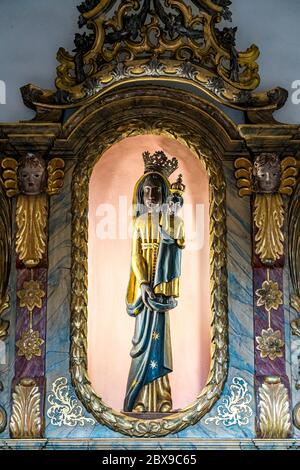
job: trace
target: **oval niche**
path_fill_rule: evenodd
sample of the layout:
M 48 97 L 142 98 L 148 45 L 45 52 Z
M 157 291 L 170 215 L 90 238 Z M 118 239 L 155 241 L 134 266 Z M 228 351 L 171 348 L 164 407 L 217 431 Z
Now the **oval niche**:
M 148 150 L 151 154 L 158 150 L 163 150 L 168 157 L 177 157 L 180 167 L 168 178 L 172 184 L 181 173 L 186 187 L 184 195 L 184 209 L 178 214 L 184 219 L 186 246 L 182 253 L 182 271 L 180 281 L 180 294 L 177 307 L 170 312 L 170 322 L 173 363 L 173 372 L 169 374 L 173 404 L 173 410 L 179 410 L 194 402 L 206 383 L 210 367 L 211 335 L 209 225 L 209 187 L 208 176 L 202 162 L 184 145 L 168 137 L 156 135 L 142 135 L 126 138 L 115 144 L 103 154 L 94 167 L 89 184 L 88 247 L 88 375 L 93 389 L 107 404 L 116 410 L 122 411 L 131 359 L 130 352 L 135 320 L 127 314 L 125 300 L 129 277 L 131 258 L 131 242 L 132 226 L 131 219 L 132 197 L 135 184 L 144 173 L 143 152 Z

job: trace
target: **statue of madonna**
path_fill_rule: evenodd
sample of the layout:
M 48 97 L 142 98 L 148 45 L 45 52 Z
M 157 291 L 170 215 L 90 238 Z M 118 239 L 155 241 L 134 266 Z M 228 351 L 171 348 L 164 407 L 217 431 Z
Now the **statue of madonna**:
M 179 166 L 176 158 L 169 160 L 161 150 L 152 155 L 144 151 L 145 173 L 135 185 L 133 200 L 133 234 L 130 277 L 127 294 L 127 313 L 135 319 L 135 328 L 130 355 L 132 359 L 123 411 L 129 412 L 148 413 L 146 412 L 169 413 L 172 409 L 172 398 L 168 374 L 173 371 L 169 317 L 169 311 L 176 307 L 179 294 L 179 280 L 181 273 L 181 253 L 184 246 L 184 225 L 182 219 L 176 214 L 183 201 L 182 196 L 184 189 L 181 177 L 171 187 L 168 178 Z

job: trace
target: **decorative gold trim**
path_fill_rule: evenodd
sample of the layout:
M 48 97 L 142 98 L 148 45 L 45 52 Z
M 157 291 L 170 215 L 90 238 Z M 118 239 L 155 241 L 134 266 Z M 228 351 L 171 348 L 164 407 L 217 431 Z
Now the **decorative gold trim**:
M 27 308 L 30 313 L 36 308 L 40 309 L 42 306 L 42 299 L 46 296 L 45 292 L 40 287 L 39 281 L 34 281 L 33 279 L 24 282 L 21 290 L 17 291 L 17 296 L 20 300 L 20 308 Z M 31 274 L 33 274 L 32 272 L 31 270 Z
M 259 417 L 260 437 L 264 439 L 285 439 L 290 435 L 291 429 L 291 417 L 289 409 L 289 402 L 288 391 L 284 384 L 281 381 L 280 377 L 266 377 L 258 392 L 259 396 L 259 402 L 258 406 L 259 410 Z
M 259 256 L 261 261 L 265 264 L 272 264 L 282 256 L 284 252 L 284 237 L 283 232 L 284 216 L 284 212 L 282 196 L 279 194 L 256 194 L 254 202 L 254 209 L 253 216 L 255 225 L 257 229 L 257 233 L 255 235 L 255 253 Z
M 71 332 L 70 367 L 73 385 L 80 400 L 99 422 L 118 432 L 135 437 L 153 437 L 164 436 L 172 432 L 177 432 L 199 421 L 211 408 L 220 396 L 226 379 L 228 354 L 227 348 L 228 334 L 227 301 L 226 238 L 226 213 L 225 198 L 226 188 L 222 168 L 215 153 L 209 149 L 201 136 L 203 130 L 198 122 L 194 120 L 194 127 L 187 125 L 184 114 L 184 105 L 180 102 L 180 112 L 176 118 L 171 119 L 170 113 L 160 104 L 159 111 L 151 110 L 151 118 L 145 114 L 141 119 L 138 107 L 135 113 L 133 107 L 130 112 L 132 117 L 118 123 L 119 116 L 111 116 L 113 123 L 92 142 L 74 171 L 72 183 L 72 263 Z M 207 383 L 193 404 L 166 418 L 149 420 L 143 420 L 130 417 L 111 408 L 94 392 L 87 375 L 87 315 L 88 249 L 88 206 L 89 180 L 95 163 L 110 146 L 124 138 L 147 133 L 153 133 L 167 136 L 178 140 L 188 146 L 199 160 L 205 165 L 210 180 L 210 262 L 212 330 L 211 367 Z M 160 118 L 155 117 L 156 111 Z M 126 118 L 122 114 L 122 120 Z
M 46 194 L 42 194 L 34 196 L 19 195 L 17 200 L 16 217 L 17 228 L 16 239 L 16 251 L 19 257 L 24 263 L 27 268 L 32 268 L 38 265 L 42 258 L 46 248 L 47 236 L 47 230 L 46 232 L 48 213 L 48 202 Z
M 61 48 L 56 55 L 59 62 L 55 84 L 58 91 L 45 90 L 33 85 L 24 86 L 21 90 L 25 104 L 38 111 L 38 119 L 45 121 L 48 112 L 53 119 L 59 119 L 59 109 L 78 107 L 91 101 L 118 86 L 146 80 L 163 80 L 169 83 L 185 83 L 194 86 L 220 102 L 233 108 L 257 112 L 264 112 L 272 121 L 272 113 L 284 104 L 288 96 L 287 91 L 278 87 L 267 92 L 253 92 L 260 83 L 257 60 L 260 53 L 258 47 L 252 43 L 245 52 L 238 52 L 236 48 L 236 27 L 217 27 L 222 19 L 230 19 L 229 3 L 225 5 L 216 5 L 210 0 L 193 0 L 193 8 L 183 0 L 127 0 L 120 2 L 100 2 L 94 9 L 91 4 L 83 2 L 78 8 L 81 13 L 78 23 L 80 28 L 87 28 L 82 34 L 76 32 L 74 55 Z
M 299 404 L 298 402 L 294 408 L 293 413 L 293 421 L 295 426 L 300 430 L 300 401 Z
M 54 158 L 49 161 L 47 168 L 47 173 L 48 177 L 47 194 L 50 196 L 57 194 L 58 194 L 63 186 L 64 176 L 64 170 L 65 164 L 63 160 L 59 158 Z
M 45 291 L 40 288 L 40 283 L 33 280 L 33 270 L 31 270 L 31 279 L 24 282 L 21 290 L 17 291 L 17 297 L 19 298 L 20 308 L 27 308 L 29 315 L 29 328 L 27 331 L 23 331 L 20 339 L 15 343 L 18 348 L 17 356 L 25 356 L 27 361 L 31 360 L 33 356 L 41 356 L 42 352 L 41 347 L 44 343 L 44 339 L 40 338 L 39 332 L 33 330 L 33 312 L 35 308 L 41 309 L 43 300 L 46 294 Z
M 26 439 L 43 437 L 42 436 L 41 403 L 41 396 L 36 382 L 32 379 L 24 378 L 16 385 L 12 397 L 12 411 L 10 423 L 10 432 L 12 438 L 19 439 Z
M 277 191 L 272 194 L 262 194 L 256 193 L 253 175 L 253 163 L 247 158 L 238 158 L 235 162 L 235 175 L 237 182 L 237 186 L 241 197 L 254 195 L 254 200 L 253 219 L 257 232 L 255 235 L 255 252 L 259 257 L 262 263 L 269 266 L 274 264 L 284 253 L 284 238 L 283 229 L 285 212 L 284 207 L 283 195 L 290 196 L 296 183 L 296 177 L 298 173 L 296 158 L 291 157 L 287 157 L 282 160 L 280 164 L 281 170 L 280 185 Z
M 3 181 L 0 174 L 0 254 L 1 252 L 0 259 L 0 340 L 5 340 L 8 335 L 9 322 L 1 319 L 1 316 L 9 307 L 8 285 L 11 266 L 11 249 L 12 243 L 11 222 L 11 209 L 10 204 L 6 196 Z
M 20 189 L 18 183 L 18 169 L 19 163 L 13 158 L 4 158 L 1 163 L 3 171 L 3 182 L 6 193 L 8 197 L 12 197 L 17 196 L 16 215 L 17 232 L 16 235 L 16 252 L 20 259 L 26 267 L 31 268 L 36 267 L 42 259 L 46 249 L 47 239 L 48 203 L 48 196 L 58 194 L 63 185 L 64 172 L 63 170 L 65 165 L 63 160 L 59 158 L 55 158 L 49 161 L 47 168 L 47 186 L 46 191 L 36 195 L 32 195 L 20 194 Z
M 288 247 L 289 263 L 292 291 L 290 298 L 290 304 L 298 314 L 298 318 L 297 318 L 291 322 L 292 333 L 300 337 L 300 216 L 299 218 L 300 210 L 300 181 L 299 181 L 293 196 L 289 209 L 288 232 Z
M 260 352 L 260 358 L 269 358 L 270 360 L 274 360 L 279 357 L 283 357 L 284 351 L 284 347 L 285 343 L 282 339 L 282 336 L 280 330 L 275 331 L 271 328 L 266 329 L 268 330 L 262 329 L 261 336 L 256 336 L 257 345 L 256 349 Z
M 40 357 L 42 353 L 41 347 L 44 343 L 44 340 L 40 338 L 38 331 L 33 331 L 31 328 L 27 331 L 23 331 L 21 338 L 15 343 L 18 349 L 17 355 L 20 357 L 25 356 L 26 360 L 28 361 L 35 357 Z

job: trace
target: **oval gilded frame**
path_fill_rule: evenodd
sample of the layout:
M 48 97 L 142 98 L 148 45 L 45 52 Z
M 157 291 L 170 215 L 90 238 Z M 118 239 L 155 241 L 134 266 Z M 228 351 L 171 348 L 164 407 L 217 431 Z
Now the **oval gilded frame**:
M 160 437 L 182 430 L 188 426 L 196 424 L 212 407 L 221 395 L 227 375 L 228 351 L 227 282 L 226 215 L 226 185 L 221 162 L 220 147 L 212 133 L 210 138 L 206 125 L 191 117 L 191 94 L 168 92 L 164 89 L 151 96 L 150 90 L 138 93 L 138 99 L 133 89 L 121 92 L 122 96 L 108 97 L 106 102 L 94 106 L 89 113 L 85 113 L 81 125 L 78 112 L 73 119 L 82 138 L 85 127 L 89 129 L 86 147 L 82 151 L 72 177 L 72 213 L 71 326 L 70 367 L 72 382 L 78 397 L 86 408 L 98 422 L 117 432 L 134 437 Z M 210 203 L 210 298 L 212 319 L 211 324 L 211 357 L 210 370 L 206 385 L 192 404 L 169 416 L 158 419 L 138 419 L 124 414 L 110 407 L 95 393 L 88 378 L 87 363 L 87 326 L 88 310 L 87 306 L 88 268 L 88 208 L 89 180 L 95 164 L 112 145 L 127 137 L 142 134 L 157 134 L 176 139 L 188 147 L 205 166 L 209 179 Z M 220 120 L 225 126 L 226 118 L 220 111 L 213 107 L 215 115 L 211 117 L 215 126 L 220 128 Z M 100 110 L 107 119 L 101 131 L 96 130 Z M 189 96 L 190 100 L 183 100 L 181 95 Z M 211 105 L 205 102 L 205 112 Z M 204 103 L 201 99 L 194 96 L 195 100 Z M 92 124 L 87 126 L 87 120 Z M 118 104 L 122 109 L 121 113 Z

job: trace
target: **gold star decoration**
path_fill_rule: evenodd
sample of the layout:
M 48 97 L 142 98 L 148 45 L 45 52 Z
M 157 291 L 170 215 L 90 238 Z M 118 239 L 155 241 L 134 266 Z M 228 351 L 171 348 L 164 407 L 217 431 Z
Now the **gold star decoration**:
M 154 331 L 152 335 L 152 337 L 154 340 L 158 340 L 160 338 L 160 334 L 158 332 Z
M 16 343 L 18 350 L 17 355 L 21 357 L 24 355 L 28 362 L 34 356 L 38 357 L 42 355 L 41 346 L 44 342 L 44 340 L 40 338 L 38 331 L 29 330 L 22 333 L 21 337 Z
M 38 281 L 31 280 L 29 281 L 25 281 L 23 285 L 23 289 L 17 292 L 17 296 L 19 297 L 20 301 L 20 307 L 26 307 L 31 313 L 35 307 L 40 308 L 42 307 L 42 300 L 46 293 L 41 289 L 40 290 L 40 285 Z
M 261 358 L 269 357 L 269 359 L 274 360 L 279 357 L 283 357 L 283 352 L 284 342 L 281 336 L 281 332 L 278 330 L 274 332 L 273 328 L 269 328 L 266 330 L 262 330 L 261 336 L 256 337 L 257 344 L 257 350 L 259 350 Z
M 277 310 L 279 306 L 283 304 L 283 296 L 282 291 L 280 291 L 278 287 L 278 283 L 271 280 L 267 280 L 263 282 L 262 287 L 255 292 L 258 298 L 257 302 L 257 306 L 264 306 L 267 312 L 270 312 L 272 309 Z

